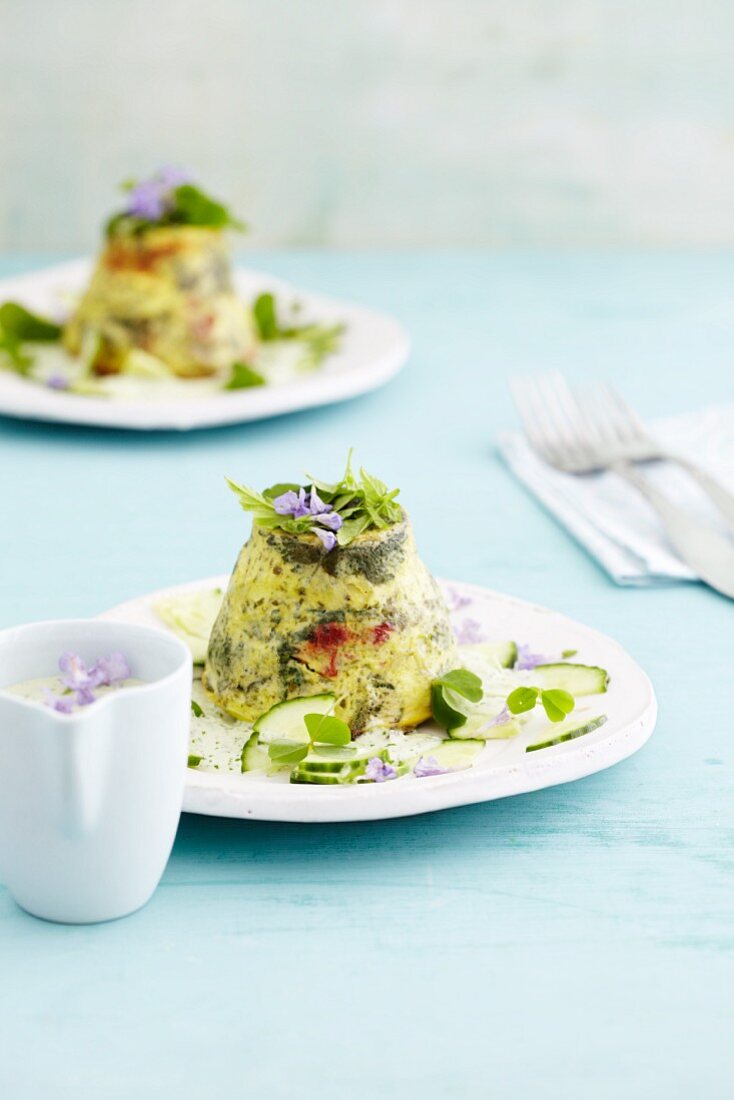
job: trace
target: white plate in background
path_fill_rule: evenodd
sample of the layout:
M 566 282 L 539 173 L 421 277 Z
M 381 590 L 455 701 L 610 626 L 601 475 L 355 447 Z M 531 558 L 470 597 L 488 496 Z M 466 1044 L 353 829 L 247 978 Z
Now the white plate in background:
M 409 356 L 410 344 L 407 334 L 397 321 L 384 314 L 303 291 L 266 274 L 237 267 L 234 271 L 236 290 L 248 302 L 264 291 L 273 291 L 283 303 L 300 302 L 304 321 L 345 324 L 340 350 L 313 371 L 296 380 L 236 391 L 211 391 L 211 386 L 193 381 L 175 387 L 175 391 L 156 396 L 154 384 L 149 397 L 134 398 L 85 396 L 56 391 L 26 380 L 9 371 L 0 369 L 0 414 L 14 417 L 102 427 L 142 430 L 190 430 L 255 420 L 348 399 L 382 386 L 400 370 Z M 84 259 L 0 280 L 0 302 L 15 300 L 44 315 L 58 316 L 60 303 L 81 292 L 89 277 L 93 261 Z

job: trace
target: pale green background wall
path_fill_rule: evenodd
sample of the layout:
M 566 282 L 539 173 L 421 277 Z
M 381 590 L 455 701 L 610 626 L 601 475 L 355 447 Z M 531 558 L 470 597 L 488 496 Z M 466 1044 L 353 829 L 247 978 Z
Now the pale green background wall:
M 256 243 L 355 246 L 474 245 L 734 245 L 734 4 L 725 0 L 0 0 L 0 248 L 78 249 L 92 245 L 118 180 L 166 161 L 189 163 L 212 188 L 233 200 L 254 225 Z

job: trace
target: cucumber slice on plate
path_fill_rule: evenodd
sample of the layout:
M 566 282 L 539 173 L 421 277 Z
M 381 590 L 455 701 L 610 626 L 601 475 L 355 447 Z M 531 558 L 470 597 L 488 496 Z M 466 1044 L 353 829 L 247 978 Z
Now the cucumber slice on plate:
M 319 761 L 315 753 L 310 754 L 294 770 L 291 775 L 291 783 L 330 783 L 349 784 L 354 783 L 364 775 L 369 761 L 376 757 L 385 762 L 391 762 L 389 750 L 386 748 L 380 751 L 371 752 L 350 761 Z M 406 765 L 395 765 L 399 775 L 408 770 Z M 330 764 L 337 764 L 337 767 L 329 767 Z
M 569 663 L 556 663 L 536 666 L 529 675 L 532 685 L 546 689 L 561 689 L 576 697 L 606 692 L 609 679 L 609 673 L 601 667 Z
M 270 761 L 267 750 L 260 745 L 258 733 L 252 733 L 243 748 L 241 758 L 241 772 L 268 770 L 270 765 Z
M 554 734 L 554 736 L 542 741 L 526 746 L 525 752 L 532 752 L 555 746 L 588 734 L 601 727 L 607 720 L 606 714 L 590 719 L 581 725 L 568 723 Z
M 435 760 L 440 767 L 449 770 L 462 770 L 472 766 L 475 759 L 485 746 L 485 742 L 480 740 L 470 740 L 446 740 L 428 752 L 422 755 L 424 759 L 431 758 Z
M 489 663 L 505 669 L 513 668 L 518 656 L 517 644 L 513 641 L 492 642 L 482 643 L 471 646 L 472 650 L 486 659 Z
M 520 723 L 514 718 L 504 723 L 496 725 L 490 724 L 499 712 L 476 711 L 468 717 L 465 724 L 448 731 L 450 739 L 459 740 L 478 740 L 482 741 L 511 739 L 520 732 Z
M 286 700 L 275 705 L 257 719 L 253 726 L 253 731 L 259 735 L 260 743 L 266 745 L 274 740 L 287 739 L 298 741 L 309 741 L 309 736 L 304 721 L 306 714 L 315 714 L 326 715 L 332 713 L 336 704 L 336 696 L 330 692 L 316 695 L 298 697 Z

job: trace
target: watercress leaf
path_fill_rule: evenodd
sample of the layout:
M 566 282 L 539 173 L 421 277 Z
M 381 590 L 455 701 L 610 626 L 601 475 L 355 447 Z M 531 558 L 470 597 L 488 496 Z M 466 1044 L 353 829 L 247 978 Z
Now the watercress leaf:
M 511 713 L 518 714 L 532 710 L 536 705 L 538 697 L 538 689 L 533 687 L 523 686 L 516 689 L 507 696 L 506 704 Z
M 278 516 L 271 500 L 266 499 L 264 495 L 246 486 L 242 486 L 226 477 L 227 484 L 238 497 L 241 505 L 244 510 L 252 512 L 259 519 L 265 519 L 269 517 L 275 517 L 279 522 L 282 517 Z
M 342 746 L 350 744 L 351 740 L 351 731 L 347 724 L 334 716 L 311 713 L 304 716 L 304 722 L 310 738 L 314 743 Z
M 541 691 L 541 702 L 548 718 L 553 722 L 563 721 L 573 710 L 575 706 L 575 701 L 573 696 L 569 693 L 560 689 L 549 689 Z
M 481 678 L 474 673 L 466 669 L 455 669 L 443 675 L 434 682 L 449 688 L 454 692 L 473 703 L 480 702 L 484 694 Z
M 18 338 L 10 334 L 0 331 L 0 352 L 6 356 L 7 360 L 7 364 L 11 370 L 23 376 L 27 375 L 29 369 L 33 363 L 33 357 L 23 351 L 22 344 Z
M 191 699 L 191 710 L 194 716 L 198 718 L 202 717 L 204 715 L 204 711 L 197 701 Z
M 431 704 L 433 717 L 439 726 L 447 730 L 459 728 L 467 723 L 467 715 L 450 704 L 446 690 L 440 682 L 434 681 L 431 686 Z
M 300 486 L 295 483 L 278 483 L 263 490 L 262 495 L 268 500 L 272 500 L 290 491 L 298 493 Z
M 264 376 L 247 364 L 243 362 L 235 362 L 232 367 L 232 372 L 229 379 L 223 388 L 227 390 L 236 390 L 261 386 L 267 382 Z
M 62 332 L 61 326 L 30 311 L 20 304 L 12 301 L 8 301 L 0 305 L 0 326 L 4 333 L 20 341 L 41 342 L 53 342 L 60 339 Z
M 254 320 L 261 340 L 266 341 L 277 339 L 279 333 L 275 308 L 275 300 L 273 294 L 269 292 L 264 292 L 257 297 L 252 307 Z
M 308 754 L 310 746 L 308 742 L 298 741 L 290 739 L 277 739 L 268 744 L 268 754 L 271 761 L 277 765 L 298 764 Z
M 245 230 L 245 224 L 233 217 L 225 205 L 209 196 L 193 184 L 182 184 L 173 191 L 174 206 L 171 215 L 172 220 L 185 224 L 215 228 L 224 228 L 228 227 L 240 230 Z
M 337 542 L 340 547 L 349 545 L 356 537 L 367 529 L 370 525 L 370 520 L 369 516 L 364 514 L 350 519 L 345 520 L 342 526 L 337 533 Z

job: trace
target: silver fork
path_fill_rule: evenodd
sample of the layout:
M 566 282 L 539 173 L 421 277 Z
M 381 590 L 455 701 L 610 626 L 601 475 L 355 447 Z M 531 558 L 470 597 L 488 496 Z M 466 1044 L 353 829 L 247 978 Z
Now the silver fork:
M 665 449 L 650 436 L 635 413 L 611 386 L 600 382 L 584 389 L 580 397 L 580 402 L 606 429 L 611 453 L 621 460 L 634 462 L 671 461 L 682 467 L 704 492 L 718 509 L 729 530 L 734 534 L 734 496 L 695 463 L 675 452 Z
M 584 399 L 577 399 L 560 372 L 535 378 L 511 378 L 510 386 L 528 441 L 544 462 L 564 472 L 581 475 L 609 469 L 635 486 L 645 497 L 656 512 L 673 547 L 701 579 L 730 598 L 734 598 L 734 544 L 714 529 L 694 518 L 651 484 L 633 463 L 652 457 L 638 436 L 631 442 L 618 414 L 611 423 L 604 414 L 608 403 L 592 393 Z

